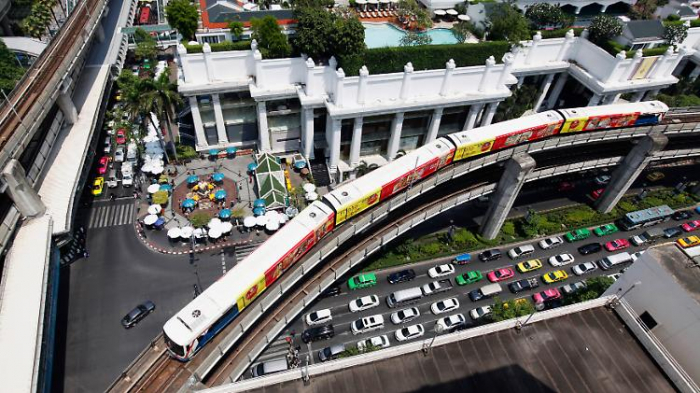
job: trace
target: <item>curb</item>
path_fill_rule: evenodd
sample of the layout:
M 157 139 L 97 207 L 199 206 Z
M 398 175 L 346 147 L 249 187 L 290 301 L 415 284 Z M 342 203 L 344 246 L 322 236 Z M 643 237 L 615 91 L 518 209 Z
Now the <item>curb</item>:
M 183 255 L 192 253 L 189 250 L 185 251 L 177 251 L 169 250 L 153 243 L 149 242 L 140 229 L 138 223 L 134 223 L 134 228 L 137 235 L 140 241 L 146 246 L 153 251 L 163 254 L 170 255 Z M 214 250 L 226 247 L 238 246 L 246 244 L 253 243 L 253 239 L 243 241 L 235 242 L 227 242 L 214 245 L 210 245 L 205 247 L 196 247 L 194 251 L 196 253 L 201 253 L 201 252 Z

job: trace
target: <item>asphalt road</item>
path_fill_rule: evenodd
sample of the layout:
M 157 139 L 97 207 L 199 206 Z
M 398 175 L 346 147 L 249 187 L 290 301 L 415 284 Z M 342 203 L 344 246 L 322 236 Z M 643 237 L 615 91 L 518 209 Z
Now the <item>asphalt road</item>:
M 403 325 L 394 325 L 390 319 L 392 313 L 403 308 L 389 309 L 386 303 L 386 298 L 389 294 L 398 290 L 420 286 L 435 280 L 428 277 L 427 272 L 431 267 L 444 263 L 449 263 L 449 257 L 409 265 L 416 271 L 417 277 L 412 282 L 390 285 L 386 279 L 389 274 L 407 267 L 403 266 L 376 272 L 378 284 L 374 287 L 351 291 L 347 287 L 347 278 L 340 286 L 343 292 L 338 296 L 319 300 L 313 304 L 278 337 L 256 362 L 282 357 L 287 353 L 289 346 L 286 339 L 295 333 L 293 346 L 301 346 L 300 358 L 304 364 L 307 354 L 311 364 L 319 362 L 318 351 L 335 344 L 344 344 L 347 348 L 356 345 L 358 341 L 380 335 L 387 335 L 392 346 L 399 344 L 394 335 L 395 331 L 405 326 L 419 323 L 423 325 L 425 332 L 424 339 L 434 336 L 434 323 L 440 318 L 460 312 L 465 316 L 470 327 L 479 323 L 473 321 L 468 314 L 471 309 L 493 303 L 488 300 L 472 302 L 467 295 L 470 291 L 489 283 L 485 275 L 492 270 L 504 267 L 511 267 L 524 260 L 538 258 L 542 260 L 544 267 L 538 270 L 523 274 L 516 271 L 514 278 L 501 282 L 504 291 L 499 297 L 504 300 L 519 298 L 530 298 L 534 293 L 600 275 L 609 275 L 619 272 L 624 266 L 606 271 L 599 269 L 588 275 L 579 277 L 572 273 L 571 268 L 577 264 L 589 261 L 596 261 L 607 255 L 614 254 L 606 251 L 586 256 L 579 255 L 577 248 L 592 241 L 604 243 L 617 238 L 627 238 L 643 232 L 649 228 L 642 228 L 637 230 L 619 233 L 602 237 L 593 236 L 586 240 L 573 243 L 566 243 L 553 250 L 541 250 L 534 240 L 522 244 L 533 244 L 537 250 L 529 257 L 513 261 L 505 255 L 498 260 L 484 263 L 475 258 L 478 252 L 474 252 L 472 262 L 464 266 L 455 266 L 456 274 L 449 276 L 454 286 L 450 291 L 422 298 L 421 302 L 402 308 L 418 307 L 421 316 Z M 335 335 L 332 339 L 306 344 L 302 343 L 300 335 L 308 327 L 303 319 L 310 311 L 331 308 Z M 353 335 L 349 325 L 360 318 L 381 313 L 386 324 L 383 329 L 363 334 Z M 380 306 L 361 312 L 351 313 L 347 304 L 357 298 L 374 294 L 380 298 Z M 461 305 L 458 309 L 450 313 L 437 316 L 430 311 L 430 304 L 448 298 L 456 298 Z M 507 289 L 507 284 L 522 279 L 536 276 L 541 284 L 538 288 L 513 294 Z M 480 270 L 484 276 L 484 281 L 464 286 L 457 286 L 453 278 L 469 270 Z M 549 271 L 564 269 L 570 276 L 563 282 L 546 285 L 540 277 Z M 546 262 L 549 257 L 561 253 L 571 253 L 575 258 L 575 263 L 556 268 Z M 656 226 L 663 228 L 678 226 L 681 222 L 671 220 Z M 640 247 L 631 246 L 627 251 L 631 253 L 646 249 L 644 245 Z M 504 253 L 516 245 L 512 245 L 507 248 L 501 248 Z M 693 218 L 699 218 L 696 213 Z

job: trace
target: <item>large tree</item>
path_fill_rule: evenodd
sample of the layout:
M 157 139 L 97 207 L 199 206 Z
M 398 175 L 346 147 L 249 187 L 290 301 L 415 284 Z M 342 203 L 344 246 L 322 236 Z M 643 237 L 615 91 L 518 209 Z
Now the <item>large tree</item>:
M 134 54 L 138 60 L 148 60 L 152 64 L 154 64 L 157 57 L 158 52 L 157 43 L 155 39 L 149 34 L 141 28 L 137 28 L 134 34 L 134 38 L 136 43 L 136 48 Z
M 525 15 L 533 24 L 537 28 L 554 27 L 559 28 L 565 23 L 566 17 L 558 4 L 542 3 L 535 3 L 527 8 Z
M 199 16 L 196 7 L 188 0 L 171 0 L 165 8 L 166 16 L 169 25 L 179 31 L 183 38 L 188 40 L 193 39 L 198 25 L 198 20 Z
M 341 58 L 346 58 L 360 54 L 365 50 L 364 37 L 364 28 L 355 15 L 346 13 L 330 13 L 322 9 L 306 7 L 296 9 L 294 13 L 297 22 L 295 38 L 293 43 L 297 51 L 305 54 L 317 61 L 326 62 L 332 55 Z
M 670 25 L 665 27 L 664 38 L 668 43 L 670 45 L 676 45 L 682 43 L 687 37 L 688 33 L 688 26 L 682 24 L 679 25 Z
M 265 58 L 279 58 L 288 57 L 291 53 L 291 46 L 288 41 L 277 21 L 273 16 L 269 15 L 262 18 L 254 18 L 250 21 L 253 33 L 252 38 L 256 40 L 258 44 L 258 48 Z
M 605 276 L 599 276 L 586 280 L 586 289 L 581 290 L 571 295 L 565 297 L 565 304 L 571 304 L 585 301 L 595 299 L 601 296 L 614 282 L 612 278 Z
M 521 41 L 530 39 L 530 32 L 528 20 L 523 16 L 515 6 L 509 3 L 499 3 L 494 7 L 490 16 L 489 39 L 496 41 L 507 41 L 514 44 L 518 44 Z
M 8 49 L 3 40 L 0 40 L 0 87 L 8 96 L 14 88 L 16 84 L 22 77 L 24 73 L 24 69 L 20 66 L 14 53 Z M 0 100 L 4 99 L 4 97 L 0 96 Z
M 610 16 L 606 14 L 600 14 L 594 18 L 588 29 L 589 33 L 589 39 L 598 45 L 603 44 L 607 41 L 622 34 L 623 26 L 621 22 L 618 18 Z

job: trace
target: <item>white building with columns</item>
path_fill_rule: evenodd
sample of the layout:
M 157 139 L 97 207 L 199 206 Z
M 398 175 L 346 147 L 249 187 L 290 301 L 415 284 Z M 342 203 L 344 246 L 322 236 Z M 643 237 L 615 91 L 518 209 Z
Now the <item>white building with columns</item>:
M 195 129 L 197 150 L 234 146 L 253 146 L 259 150 L 279 153 L 299 151 L 311 159 L 325 159 L 330 173 L 339 181 L 350 175 L 361 162 L 381 164 L 393 160 L 400 151 L 410 151 L 441 135 L 490 124 L 500 103 L 512 94 L 512 88 L 527 78 L 535 78 L 540 86 L 534 109 L 540 111 L 555 107 L 564 88 L 572 88 L 591 105 L 615 103 L 622 94 L 631 94 L 632 102 L 653 97 L 659 90 L 678 82 L 673 72 L 684 58 L 695 61 L 695 46 L 700 44 L 700 29 L 690 29 L 685 43 L 675 50 L 671 48 L 661 56 L 643 57 L 640 50 L 630 59 L 622 52 L 615 57 L 583 38 L 575 38 L 572 31 L 564 38 L 544 39 L 538 34 L 499 59 L 491 57 L 482 66 L 458 67 L 450 59 L 441 70 L 416 70 L 411 63 L 406 64 L 402 73 L 373 74 L 364 66 L 357 76 L 347 76 L 332 58 L 328 65 L 318 65 L 310 58 L 263 59 L 255 44 L 247 51 L 214 52 L 205 44 L 202 53 L 187 53 L 183 46 L 178 46 L 179 76 L 179 91 L 189 100 Z

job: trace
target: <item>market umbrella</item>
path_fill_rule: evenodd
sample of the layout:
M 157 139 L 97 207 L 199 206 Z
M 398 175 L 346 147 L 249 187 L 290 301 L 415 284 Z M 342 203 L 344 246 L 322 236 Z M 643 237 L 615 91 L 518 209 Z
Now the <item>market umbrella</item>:
M 318 194 L 314 192 L 311 192 L 306 194 L 305 198 L 310 201 L 315 201 L 317 198 L 318 200 Z
M 294 167 L 297 169 L 301 169 L 305 167 L 306 167 L 306 161 L 302 160 L 301 160 L 294 162 Z
M 265 226 L 268 231 L 275 231 L 279 229 L 280 225 L 278 221 L 270 221 Z
M 216 218 L 212 218 L 207 225 L 210 228 L 212 228 L 220 226 L 222 222 L 221 221 L 220 219 Z
M 220 229 L 222 233 L 226 234 L 231 232 L 233 228 L 233 224 L 232 224 L 229 222 L 223 222 L 219 228 Z
M 280 214 L 278 218 L 279 218 L 279 220 L 280 224 L 284 224 L 290 219 L 284 214 Z
M 188 226 L 180 229 L 180 235 L 182 238 L 189 239 L 192 235 L 194 231 L 194 229 L 195 228 Z
M 195 175 L 189 175 L 186 180 L 188 184 L 193 184 L 198 182 L 199 181 L 199 177 Z
M 161 186 L 160 184 L 159 190 L 161 190 L 168 191 L 168 192 L 172 191 L 172 186 L 168 184 L 162 184 Z
M 313 184 L 311 183 L 307 183 L 303 185 L 303 187 L 304 191 L 308 193 L 315 192 L 316 188 L 317 187 Z
M 264 226 L 266 225 L 268 221 L 267 217 L 261 215 L 261 216 L 256 217 L 256 225 L 260 226 Z
M 462 14 L 461 14 L 457 16 L 458 19 L 464 21 L 469 21 L 471 19 L 468 15 Z
M 291 218 L 295 217 L 298 213 L 299 212 L 298 209 L 292 206 L 289 206 L 285 211 L 285 215 L 286 213 L 287 217 Z
M 150 215 L 155 215 L 159 214 L 162 210 L 162 206 L 157 204 L 153 204 L 148 207 L 148 210 L 147 210 Z
M 454 16 L 458 15 L 458 12 L 456 10 L 452 9 L 445 10 L 446 14 Z
M 205 229 L 201 228 L 198 228 L 194 230 L 193 235 L 197 238 L 201 238 L 207 235 L 207 231 Z
M 446 15 L 446 14 L 445 10 L 434 10 L 434 14 L 438 16 L 442 16 Z
M 155 224 L 158 219 L 158 216 L 151 214 L 150 214 L 143 218 L 143 223 L 147 225 L 151 225 Z
M 182 203 L 182 207 L 185 208 L 194 208 L 196 204 L 194 200 L 192 199 L 185 199 Z
M 163 173 L 164 169 L 162 166 L 156 166 L 158 167 L 153 167 L 150 172 L 156 175 L 160 175 L 159 174 Z
M 256 199 L 254 202 L 253 206 L 257 208 L 264 208 L 266 207 L 266 203 L 265 199 L 261 199 Z
M 265 208 L 261 207 L 257 207 L 253 209 L 253 212 L 255 216 L 261 216 L 265 214 Z
M 213 174 L 212 175 L 211 177 L 214 182 L 220 182 L 224 180 L 224 176 L 225 177 L 223 173 L 218 172 Z
M 249 172 L 253 172 L 257 169 L 258 165 L 258 164 L 254 162 L 250 162 L 247 167 Z
M 147 189 L 148 193 L 151 194 L 152 194 L 160 190 L 160 185 L 156 184 L 151 184 Z
M 215 156 L 219 154 L 219 151 L 216 149 L 210 149 L 209 151 L 209 155 L 211 156 Z
M 237 150 L 237 148 L 235 147 L 228 147 L 227 149 L 226 147 L 226 152 L 228 155 L 232 155 L 236 154 Z
M 172 239 L 176 239 L 180 237 L 181 235 L 181 229 L 178 227 L 174 227 L 170 229 L 169 229 L 167 233 L 167 236 Z
M 216 190 L 215 197 L 218 201 L 219 200 L 225 199 L 227 195 L 227 192 L 224 190 L 218 190 L 217 192 Z
M 231 218 L 232 213 L 230 209 L 224 209 L 219 212 L 219 217 L 222 219 L 227 219 Z
M 243 223 L 245 227 L 250 228 L 254 227 L 256 224 L 256 218 L 253 216 L 247 216 L 246 218 L 245 216 Z
M 216 227 L 209 229 L 208 234 L 209 237 L 215 239 L 220 238 L 222 234 L 222 232 L 220 228 Z

